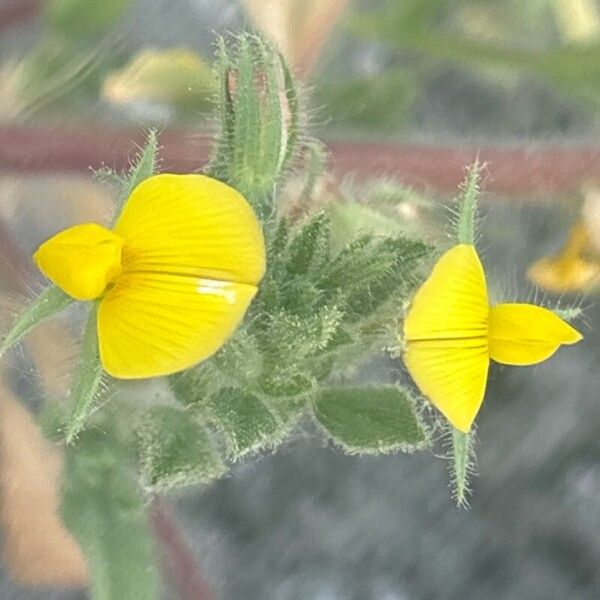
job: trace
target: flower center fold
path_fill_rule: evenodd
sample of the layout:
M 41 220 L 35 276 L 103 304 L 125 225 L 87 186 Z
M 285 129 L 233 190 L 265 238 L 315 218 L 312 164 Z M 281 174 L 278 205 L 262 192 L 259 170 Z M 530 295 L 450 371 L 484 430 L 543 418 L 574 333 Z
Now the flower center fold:
M 72 227 L 59 233 L 41 245 L 33 257 L 36 264 L 43 274 L 67 294 L 77 300 L 85 301 L 99 298 L 110 284 L 122 273 L 121 258 L 123 239 L 115 233 L 98 224 L 88 223 Z

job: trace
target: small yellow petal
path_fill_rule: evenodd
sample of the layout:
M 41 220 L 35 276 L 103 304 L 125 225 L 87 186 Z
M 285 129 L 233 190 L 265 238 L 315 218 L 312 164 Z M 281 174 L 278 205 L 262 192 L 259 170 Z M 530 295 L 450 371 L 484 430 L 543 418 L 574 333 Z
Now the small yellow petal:
M 414 296 L 404 324 L 404 337 L 406 341 L 437 338 L 446 339 L 467 338 L 487 335 L 487 317 L 489 309 L 485 277 L 481 263 L 474 247 L 466 244 L 459 244 L 447 251 L 436 263 L 431 274 Z
M 490 358 L 500 363 L 519 366 L 536 364 L 548 358 L 563 344 L 574 344 L 582 339 L 582 335 L 576 330 L 550 310 L 529 304 L 518 304 L 500 304 L 491 308 L 489 318 L 489 346 Z
M 121 272 L 121 254 L 123 242 L 120 236 L 97 224 L 90 223 L 75 226 L 59 233 L 41 245 L 33 257 L 41 272 L 66 293 L 76 299 L 84 301 L 100 297 L 108 286 Z
M 489 363 L 487 343 L 487 322 L 489 310 L 485 278 L 482 266 L 475 249 L 472 245 L 460 244 L 447 251 L 437 262 L 430 276 L 416 293 L 406 318 L 404 328 L 405 351 L 403 360 L 415 382 L 420 389 L 457 429 L 465 432 L 469 430 L 484 398 Z
M 403 357 L 406 366 L 418 387 L 433 403 L 454 427 L 464 432 L 469 431 L 484 399 L 489 363 L 486 338 L 473 338 L 475 339 L 422 341 L 409 343 Z

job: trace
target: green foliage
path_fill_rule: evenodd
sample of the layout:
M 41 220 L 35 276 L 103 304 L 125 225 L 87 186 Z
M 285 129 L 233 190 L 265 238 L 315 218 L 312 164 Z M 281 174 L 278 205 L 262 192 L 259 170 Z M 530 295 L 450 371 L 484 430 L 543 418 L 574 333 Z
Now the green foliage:
M 159 597 L 157 575 L 153 546 L 146 520 L 143 501 L 136 483 L 128 450 L 117 434 L 113 422 L 104 421 L 101 429 L 85 431 L 80 437 L 77 446 L 68 449 L 64 471 L 64 482 L 61 512 L 64 522 L 80 544 L 86 556 L 91 573 L 91 589 L 93 600 L 153 600 Z
M 23 339 L 24 336 L 48 318 L 50 318 L 70 305 L 74 300 L 55 286 L 50 286 L 41 293 L 17 318 L 12 327 L 2 341 L 0 348 L 0 357 L 8 350 Z
M 254 453 L 267 447 L 273 447 L 278 445 L 287 429 L 278 417 L 261 398 L 235 388 L 225 388 L 210 397 L 208 409 L 212 414 L 216 428 L 224 433 L 228 446 L 228 456 L 234 459 L 239 459 L 249 453 Z
M 221 37 L 218 42 L 217 65 L 219 80 L 219 110 L 221 130 L 216 150 L 207 171 L 212 176 L 227 182 L 247 197 L 260 215 L 265 216 L 271 213 L 273 195 L 276 185 L 286 170 L 293 155 L 298 133 L 298 102 L 294 81 L 283 58 L 258 36 L 244 34 L 239 37 L 235 48 L 228 48 Z
M 380 348 L 390 342 L 385 327 L 376 325 L 407 297 L 415 285 L 420 264 L 431 251 L 425 244 L 404 238 L 369 235 L 361 237 L 337 252 L 331 249 L 329 217 L 319 212 L 294 228 L 283 218 L 270 231 L 267 247 L 267 272 L 244 324 L 221 351 L 204 363 L 171 379 L 173 391 L 181 402 L 210 422 L 215 431 L 225 439 L 228 459 L 236 460 L 249 453 L 277 446 L 292 425 L 317 405 L 306 400 L 319 397 L 327 381 L 345 372 L 349 365 L 357 363 L 378 341 Z M 416 445 L 426 440 L 410 435 L 406 427 L 391 438 L 389 432 L 382 432 L 377 444 L 371 439 L 370 450 L 363 446 L 361 451 Z M 402 410 L 407 420 L 409 412 L 419 427 L 408 399 L 405 404 L 397 401 L 396 411 Z M 359 446 L 347 440 L 347 448 L 359 452 Z M 394 427 L 398 424 L 400 416 L 398 412 Z
M 360 78 L 355 76 L 350 79 L 325 80 L 316 90 L 316 97 L 335 125 L 348 125 L 382 129 L 389 127 L 391 121 L 404 122 L 416 99 L 419 82 L 415 72 L 407 68 L 402 70 L 383 73 Z
M 206 429 L 194 419 L 193 415 L 179 409 L 163 406 L 156 406 L 149 410 L 143 417 L 137 429 L 143 483 L 148 487 L 152 487 L 156 489 L 198 484 L 218 477 L 224 472 L 224 466 Z
M 413 403 L 408 394 L 400 387 L 337 387 L 323 389 L 318 395 L 315 401 L 315 417 L 335 443 L 339 445 L 348 453 L 374 454 L 387 453 L 398 451 L 413 451 L 424 446 L 427 442 L 427 433 L 415 412 Z
M 66 418 L 65 435 L 67 443 L 72 444 L 85 426 L 90 416 L 97 407 L 100 395 L 103 371 L 99 356 L 97 325 L 97 308 L 95 304 L 91 308 L 84 335 L 78 366 L 73 379 L 69 396 L 69 407 Z
M 436 91 L 450 69 L 457 74 L 463 101 L 474 105 L 470 117 L 471 127 L 493 134 L 531 134 L 550 127 L 557 133 L 562 132 L 566 122 L 592 122 L 590 111 L 600 109 L 600 47 L 596 22 L 599 9 L 596 2 L 589 2 L 588 15 L 570 7 L 570 0 L 536 0 L 529 2 L 514 0 L 456 0 L 452 2 L 437 0 L 381 0 L 375 3 L 353 2 L 345 21 L 350 35 L 338 41 L 336 49 L 323 66 L 315 94 L 324 115 L 331 125 L 357 128 L 368 134 L 375 129 L 387 134 L 393 134 L 435 116 Z M 545 111 L 539 112 L 538 94 L 547 87 Z M 511 110 L 515 93 L 521 93 L 522 101 L 518 111 Z M 482 102 L 475 102 L 474 95 L 480 95 Z M 452 107 L 454 95 L 450 93 L 449 102 Z M 576 108 L 574 100 L 584 105 Z

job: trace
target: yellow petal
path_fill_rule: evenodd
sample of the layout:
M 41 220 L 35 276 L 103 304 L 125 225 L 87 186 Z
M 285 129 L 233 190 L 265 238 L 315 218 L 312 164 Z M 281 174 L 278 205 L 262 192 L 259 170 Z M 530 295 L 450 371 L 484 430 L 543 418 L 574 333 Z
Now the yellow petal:
M 554 313 L 548 309 L 528 304 L 500 304 L 490 309 L 489 322 L 489 346 L 490 358 L 500 363 L 512 365 L 529 365 L 538 363 L 548 358 L 563 344 L 574 344 L 582 339 L 582 335 Z
M 103 95 L 115 103 L 126 103 L 136 101 L 178 103 L 187 101 L 196 103 L 209 98 L 213 90 L 213 79 L 210 65 L 194 52 L 184 49 L 153 50 L 149 49 L 141 52 L 123 69 L 109 75 L 102 86 Z
M 124 238 L 123 259 L 123 272 L 148 272 L 169 273 L 256 285 L 262 277 L 265 269 L 265 249 L 261 226 L 247 201 L 236 190 L 217 180 L 201 175 L 183 175 L 161 174 L 145 180 L 132 193 L 115 227 L 115 232 Z
M 586 290 L 599 283 L 600 277 L 600 268 L 596 262 L 589 260 L 586 256 L 590 249 L 590 235 L 587 226 L 581 222 L 577 222 L 571 229 L 566 243 L 558 255 L 543 258 L 535 262 L 528 270 L 528 277 L 538 286 L 555 293 Z
M 455 427 L 465 432 L 469 430 L 483 400 L 489 364 L 487 341 L 487 321 L 489 309 L 484 272 L 478 256 L 473 246 L 462 244 L 453 247 L 440 258 L 429 277 L 415 295 L 404 324 L 404 338 L 405 344 L 404 361 L 415 382 L 421 390 Z
M 481 337 L 487 337 L 487 317 L 489 309 L 485 277 L 481 263 L 474 247 L 466 244 L 460 244 L 451 248 L 438 260 L 430 276 L 416 293 L 404 323 L 404 337 L 406 341 L 438 338 L 447 339 Z
M 160 376 L 184 370 L 209 357 L 219 349 L 236 329 L 257 290 L 256 286 L 189 276 L 157 273 L 131 273 L 122 275 L 101 301 L 98 312 L 98 328 L 100 355 L 103 366 L 108 373 L 116 378 L 133 379 Z
M 33 257 L 37 265 L 44 275 L 70 296 L 78 300 L 91 300 L 100 297 L 108 285 L 121 273 L 121 254 L 123 241 L 118 235 L 99 225 L 90 223 L 75 226 L 59 233 L 41 245 Z
M 544 289 L 554 293 L 581 291 L 585 291 L 597 284 L 600 278 L 600 268 L 597 264 L 582 258 L 575 258 L 563 259 L 543 258 L 535 262 L 528 270 L 528 276 L 535 284 Z
M 460 340 L 441 340 L 409 342 L 403 356 L 404 362 L 415 382 L 424 395 L 428 397 L 453 426 L 464 432 L 469 431 L 482 403 L 485 393 L 489 363 L 487 344 L 483 338 Z
M 115 228 L 124 239 L 123 256 L 123 274 L 102 300 L 98 314 L 98 328 L 101 360 L 108 373 L 118 378 L 144 378 L 170 374 L 187 368 L 211 356 L 223 345 L 241 321 L 254 295 L 265 268 L 265 251 L 261 227 L 249 205 L 239 193 L 225 184 L 201 175 L 159 175 L 144 181 L 132 193 Z

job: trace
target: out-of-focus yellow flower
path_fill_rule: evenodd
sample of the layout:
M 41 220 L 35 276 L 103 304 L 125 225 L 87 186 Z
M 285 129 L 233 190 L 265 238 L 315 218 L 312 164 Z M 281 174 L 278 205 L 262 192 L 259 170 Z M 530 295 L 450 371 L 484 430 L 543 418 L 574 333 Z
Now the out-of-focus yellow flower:
M 183 370 L 211 356 L 223 345 L 239 324 L 256 292 L 265 269 L 265 250 L 261 227 L 249 204 L 236 190 L 216 180 L 200 175 L 161 174 L 145 180 L 131 194 L 113 231 L 96 224 L 81 224 L 61 232 L 40 246 L 33 258 L 41 271 L 62 290 L 77 300 L 99 300 L 97 323 L 100 357 L 105 370 L 114 377 L 130 379 L 160 376 Z
M 554 293 L 584 291 L 600 283 L 600 265 L 597 260 L 588 259 L 585 254 L 591 251 L 590 237 L 587 228 L 583 223 L 579 222 L 572 229 L 565 245 L 559 254 L 549 257 L 545 257 L 535 262 L 528 270 L 528 277 L 539 287 Z
M 404 325 L 404 361 L 417 386 L 458 430 L 468 433 L 484 399 L 490 359 L 508 365 L 532 365 L 547 359 L 563 344 L 573 344 L 582 339 L 581 334 L 548 309 L 528 304 L 499 304 L 490 308 L 484 271 L 474 246 L 460 243 L 447 251 L 438 261 L 429 277 L 417 292 L 409 309 Z
M 210 66 L 196 53 L 183 49 L 157 50 L 148 49 L 141 52 L 124 68 L 108 76 L 103 85 L 102 91 L 105 97 L 116 103 L 127 103 L 137 101 L 168 103 L 185 103 L 209 100 L 213 86 L 213 76 Z
M 563 37 L 567 42 L 584 43 L 590 43 L 596 41 L 600 36 L 600 13 L 594 0 L 553 0 L 553 5 L 558 24 L 560 28 Z

